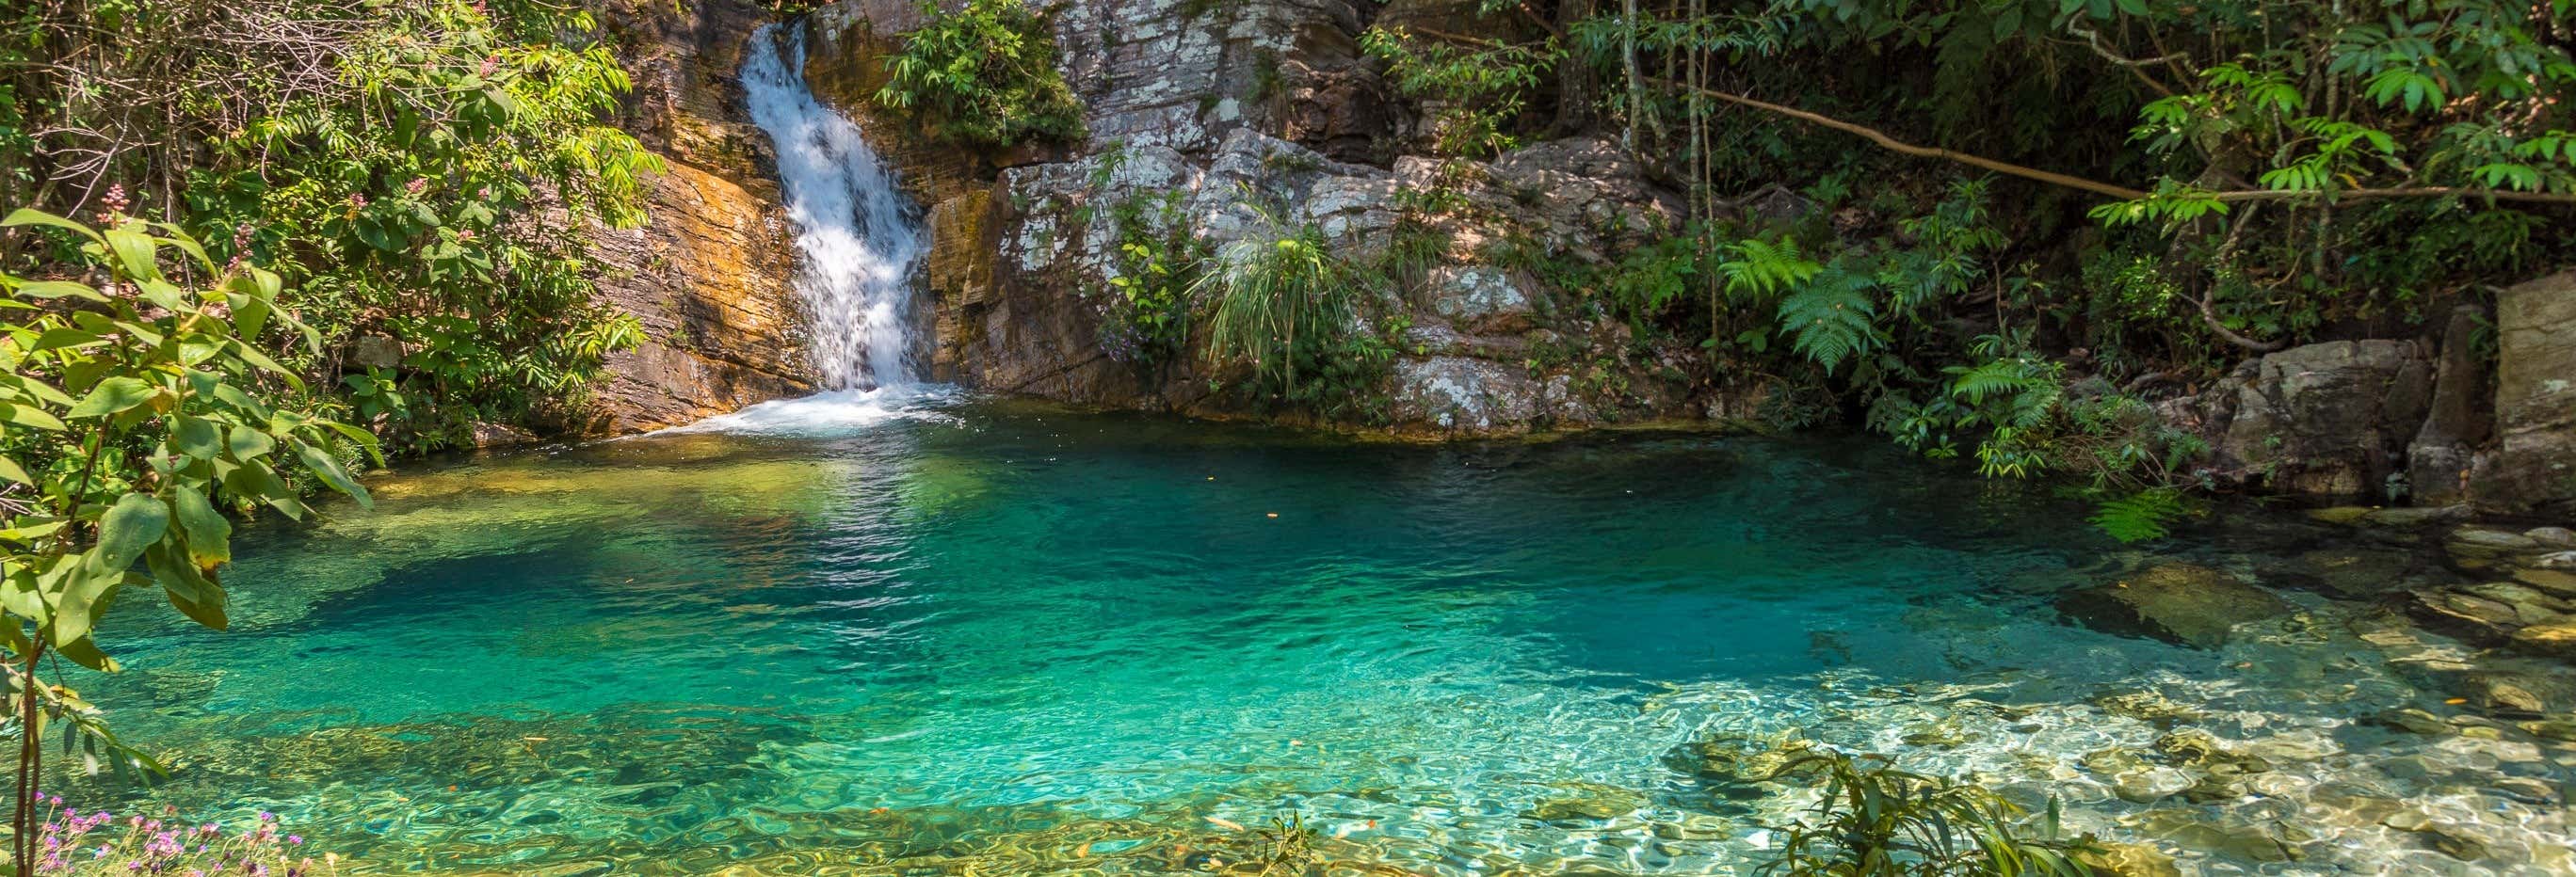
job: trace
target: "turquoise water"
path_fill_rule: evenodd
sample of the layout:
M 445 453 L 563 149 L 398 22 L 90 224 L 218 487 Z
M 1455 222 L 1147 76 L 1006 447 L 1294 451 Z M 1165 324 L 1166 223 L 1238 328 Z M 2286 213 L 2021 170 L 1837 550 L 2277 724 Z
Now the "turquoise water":
M 2323 739 L 2335 749 L 2280 795 L 2192 808 L 2214 823 L 2293 819 L 2330 784 L 2400 783 L 2376 761 L 2426 749 L 2352 720 L 2389 706 L 2439 703 L 2360 638 L 2367 610 L 2294 593 L 2307 613 L 2212 653 L 2068 625 L 2050 605 L 2057 592 L 2140 560 L 2082 525 L 2084 507 L 2032 486 L 1978 482 L 1867 443 L 1669 434 L 1430 447 L 1354 443 L 1287 432 L 948 400 L 895 412 L 869 403 L 755 414 L 707 430 L 497 456 L 377 479 L 377 510 L 341 507 L 319 528 L 256 527 L 236 553 L 236 628 L 221 634 L 185 628 L 160 607 L 125 606 L 115 650 L 132 670 L 88 685 L 130 737 L 177 749 L 178 774 L 152 790 L 97 781 L 83 793 L 212 813 L 267 809 L 367 871 L 455 873 L 996 873 L 1208 871 L 1257 847 L 1250 829 L 1291 814 L 1306 820 L 1335 871 L 1731 873 L 1750 867 L 1802 791 L 1714 782 L 1678 760 L 1694 739 L 1797 735 L 2078 802 L 2081 823 L 2224 870 L 2269 866 L 2161 811 L 2114 800 L 2074 759 L 2109 745 L 2142 747 L 2159 729 L 2092 705 L 2106 691 L 2154 690 L 2206 707 L 2222 737 Z M 2454 861 L 2386 830 L 2314 828 L 2309 863 L 2393 867 Z M 2504 820 L 2495 861 L 2528 866 L 2565 822 L 2541 812 Z M 2182 552 L 2260 572 L 2240 524 L 2214 524 Z M 2549 765 L 2460 756 L 2491 772 L 2545 772 Z M 2282 522 L 2284 545 L 2332 537 Z

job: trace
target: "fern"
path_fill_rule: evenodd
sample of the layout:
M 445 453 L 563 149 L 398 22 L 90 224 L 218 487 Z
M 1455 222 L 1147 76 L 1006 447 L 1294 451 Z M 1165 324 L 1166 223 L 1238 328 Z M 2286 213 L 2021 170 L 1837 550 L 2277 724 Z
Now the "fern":
M 1794 240 L 1784 238 L 1776 244 L 1753 237 L 1726 246 L 1729 259 L 1719 267 L 1728 297 L 1738 303 L 1758 301 L 1805 283 L 1819 274 L 1824 267 L 1804 256 Z
M 2185 511 L 2179 491 L 2168 488 L 2147 490 L 2102 503 L 2088 522 L 2121 543 L 2133 543 L 2162 539 L 2169 535 L 2168 525 L 2182 517 Z
M 1779 314 L 1781 329 L 1793 336 L 1795 349 L 1831 373 L 1844 361 L 1871 348 L 1876 338 L 1873 323 L 1877 313 L 1870 293 L 1876 285 L 1870 273 L 1856 268 L 1847 260 L 1839 259 L 1805 282 L 1780 303 Z

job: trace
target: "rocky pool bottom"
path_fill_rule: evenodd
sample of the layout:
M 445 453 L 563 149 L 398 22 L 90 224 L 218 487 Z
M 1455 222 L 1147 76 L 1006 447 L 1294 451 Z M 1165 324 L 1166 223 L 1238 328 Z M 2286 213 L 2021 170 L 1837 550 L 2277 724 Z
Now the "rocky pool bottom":
M 1906 767 L 1987 784 L 2034 806 L 2058 795 L 2073 826 L 2113 840 L 2119 873 L 2576 873 L 2564 801 L 2576 769 L 2576 674 L 2548 653 L 2573 604 L 2561 532 L 2463 528 L 2407 512 L 2313 514 L 2228 505 L 2152 547 L 2120 547 L 2084 526 L 2085 507 L 2038 486 L 1983 482 L 1867 443 L 1647 434 L 1440 447 L 1355 444 L 1292 433 L 970 402 L 853 397 L 758 410 L 690 432 L 492 457 L 380 478 L 376 511 L 342 507 L 317 529 L 259 528 L 238 554 L 234 631 L 198 632 L 141 604 L 120 611 L 125 674 L 83 681 L 129 737 L 175 752 L 176 775 L 149 789 L 100 778 L 65 787 L 78 801 L 240 820 L 265 809 L 363 874 L 970 874 L 1223 872 L 1264 856 L 1263 826 L 1293 816 L 1315 831 L 1322 870 L 1338 874 L 1749 873 L 1817 791 L 1778 765 L 1815 746 L 1887 754 Z

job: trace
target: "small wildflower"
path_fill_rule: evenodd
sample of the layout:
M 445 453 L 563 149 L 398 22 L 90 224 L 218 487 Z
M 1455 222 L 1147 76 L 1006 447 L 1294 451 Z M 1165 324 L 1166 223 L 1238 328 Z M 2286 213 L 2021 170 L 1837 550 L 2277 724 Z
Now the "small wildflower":
M 424 178 L 417 177 L 405 184 L 406 193 L 416 196 L 423 194 L 428 186 L 428 181 Z

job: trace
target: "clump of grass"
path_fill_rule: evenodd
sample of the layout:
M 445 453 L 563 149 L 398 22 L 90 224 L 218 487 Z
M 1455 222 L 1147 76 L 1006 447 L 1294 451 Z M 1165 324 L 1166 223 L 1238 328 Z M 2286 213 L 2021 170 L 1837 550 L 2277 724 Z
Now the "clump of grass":
M 1903 771 L 1875 758 L 1866 763 L 1845 754 L 1827 752 L 1800 758 L 1783 769 L 1782 776 L 1813 769 L 1825 779 L 1825 794 L 1806 818 L 1780 831 L 1784 839 L 1780 857 L 1763 865 L 1756 873 L 1770 877 L 2090 877 L 2096 872 L 2075 857 L 2098 846 L 2091 836 L 2063 837 L 2055 799 L 2038 819 L 1986 788 Z
M 1235 241 L 1219 248 L 1192 294 L 1208 304 L 1207 353 L 1218 368 L 1242 368 L 1249 373 L 1248 387 L 1256 399 L 1302 407 L 1328 417 L 1345 413 L 1383 377 L 1395 350 L 1366 320 L 1371 298 L 1385 287 L 1385 278 L 1339 257 L 1319 228 L 1309 225 Z

